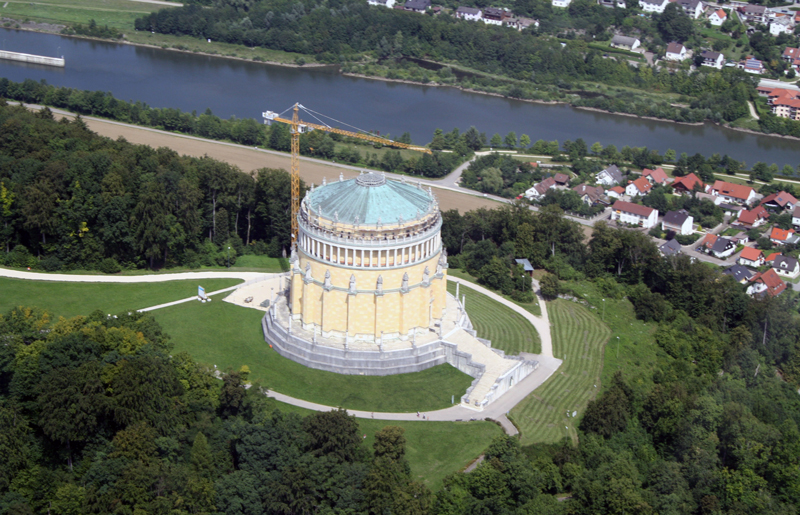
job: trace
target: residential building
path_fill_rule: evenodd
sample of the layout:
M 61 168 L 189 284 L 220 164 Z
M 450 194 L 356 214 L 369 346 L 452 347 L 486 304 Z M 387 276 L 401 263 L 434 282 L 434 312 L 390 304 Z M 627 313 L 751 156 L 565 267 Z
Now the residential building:
M 669 3 L 669 0 L 640 0 L 639 4 L 642 10 L 646 13 L 656 13 L 661 14 Z
M 797 259 L 789 256 L 780 255 L 775 258 L 771 267 L 778 273 L 778 275 L 794 279 L 800 276 L 800 265 Z
M 712 187 L 711 192 L 712 194 L 723 198 L 727 202 L 742 204 L 749 204 L 755 199 L 756 193 L 754 189 L 750 187 L 717 180 Z
M 557 187 L 555 181 L 553 177 L 548 177 L 525 192 L 526 197 L 531 200 L 536 200 L 542 198 L 546 194 L 547 190 Z
M 596 174 L 596 182 L 608 186 L 612 186 L 620 184 L 623 182 L 623 174 L 616 165 L 611 165 L 600 172 Z
M 675 42 L 670 42 L 667 47 L 665 58 L 666 60 L 675 61 L 679 62 L 685 60 L 687 56 L 687 49 L 683 44 Z
M 534 268 L 528 259 L 515 259 L 515 262 L 523 267 L 523 271 L 532 277 L 533 276 Z
M 760 88 L 758 90 L 759 95 L 767 97 L 767 103 L 771 110 L 776 116 L 796 120 L 800 120 L 800 92 L 782 88 Z M 796 59 L 800 64 L 800 58 Z
M 795 227 L 800 226 L 800 206 L 798 206 L 794 208 L 793 213 L 792 223 Z
M 796 59 L 800 59 L 800 49 L 792 47 L 786 47 L 782 55 L 783 59 L 788 61 L 791 63 L 795 61 Z
M 669 183 L 670 181 L 665 171 L 660 166 L 654 170 L 646 169 L 648 168 L 643 169 L 642 173 L 642 177 L 646 178 L 650 183 L 654 185 L 658 184 L 665 185 Z
M 538 20 L 533 19 L 524 17 L 512 17 L 505 18 L 503 24 L 508 27 L 515 28 L 520 31 L 521 31 L 530 27 L 538 28 L 539 24 Z
M 659 246 L 659 250 L 663 256 L 671 256 L 679 254 L 682 252 L 682 247 L 676 239 L 672 239 Z
M 695 186 L 698 186 L 702 192 L 708 191 L 708 188 L 693 172 L 685 176 L 677 178 L 671 183 L 674 193 L 679 194 L 691 193 L 695 190 Z
M 482 21 L 487 24 L 502 25 L 504 20 L 508 17 L 510 17 L 510 12 L 506 11 L 507 10 L 501 8 L 487 7 L 483 11 Z
M 638 38 L 624 36 L 620 35 L 616 35 L 611 39 L 610 44 L 611 47 L 624 49 L 629 50 L 633 50 L 639 47 L 642 44 Z
M 569 175 L 562 173 L 556 173 L 553 177 L 554 180 L 557 186 L 566 187 L 569 185 L 570 178 Z
M 751 247 L 745 247 L 742 251 L 737 261 L 739 264 L 756 268 L 765 265 L 765 258 L 762 250 Z
M 769 214 L 763 206 L 759 206 L 750 210 L 743 210 L 739 212 L 738 217 L 735 223 L 749 229 L 762 225 L 766 222 L 769 217 Z
M 759 23 L 766 24 L 767 8 L 763 5 L 759 5 L 749 4 L 738 8 L 738 10 L 746 21 L 751 24 Z
M 459 6 L 454 13 L 456 18 L 471 21 L 481 21 L 483 14 L 481 10 L 477 8 L 467 7 L 463 6 Z
M 701 0 L 671 0 L 672 2 L 677 3 L 690 18 L 695 19 L 699 18 L 704 11 L 704 6 Z
M 709 22 L 714 26 L 721 26 L 727 19 L 727 13 L 723 9 L 719 9 L 712 12 L 709 18 Z
M 605 204 L 609 204 L 609 201 L 605 194 L 604 189 L 600 186 L 591 186 L 584 184 L 582 184 L 572 188 L 580 197 L 584 203 L 591 206 L 600 203 Z
M 712 67 L 718 69 L 722 69 L 724 62 L 724 56 L 722 53 L 713 51 L 704 51 L 700 53 L 703 60 L 701 66 L 705 66 Z
M 698 250 L 714 256 L 720 259 L 724 259 L 733 254 L 737 245 L 730 239 L 712 234 L 707 234 L 701 243 Z
M 770 19 L 769 24 L 769 31 L 771 35 L 776 37 L 783 33 L 792 34 L 794 30 L 794 24 L 792 18 L 788 16 L 778 16 Z
M 773 227 L 769 235 L 770 240 L 776 245 L 795 244 L 800 240 L 794 229 L 785 230 L 778 227 Z
M 368 0 L 368 5 L 380 6 L 384 7 L 391 8 L 396 4 L 395 0 Z
M 721 197 L 717 197 L 711 194 L 702 192 L 695 192 L 695 198 L 701 201 L 706 200 L 710 201 L 713 204 L 718 205 L 724 201 Z
M 742 284 L 746 284 L 752 278 L 753 274 L 750 270 L 743 266 L 738 264 L 736 264 L 724 270 L 723 274 L 732 276 L 736 281 Z
M 555 7 L 563 8 L 567 8 L 571 2 L 571 0 L 552 0 L 552 6 Z
M 407 11 L 411 11 L 420 13 L 424 12 L 431 7 L 431 0 L 407 0 L 402 8 Z
M 625 191 L 621 186 L 614 186 L 606 191 L 606 195 L 610 198 L 622 199 L 624 197 Z
M 602 6 L 612 8 L 616 6 L 616 8 L 624 9 L 628 6 L 624 0 L 598 0 L 598 4 Z
M 658 216 L 658 211 L 649 207 L 620 200 L 613 204 L 611 219 L 616 220 L 622 223 L 633 225 L 637 225 L 646 228 L 651 228 L 656 225 Z
M 755 275 L 752 279 L 746 291 L 747 294 L 753 296 L 761 296 L 766 295 L 774 297 L 783 292 L 786 288 L 786 283 L 781 280 L 774 268 L 771 268 L 766 271 Z
M 752 57 L 749 57 L 744 60 L 740 61 L 737 67 L 743 70 L 748 73 L 755 74 L 759 75 L 764 73 L 765 69 L 762 62 Z
M 685 210 L 680 210 L 678 211 L 669 211 L 663 217 L 661 226 L 663 231 L 673 231 L 677 234 L 682 235 L 688 235 L 693 233 L 693 217 Z
M 644 177 L 640 177 L 634 181 L 632 181 L 626 186 L 625 193 L 631 197 L 640 196 L 645 196 L 653 187 L 651 183 Z
M 798 203 L 797 199 L 787 192 L 781 191 L 780 192 L 774 193 L 761 200 L 761 205 L 771 210 L 778 212 L 786 210 L 793 210 Z

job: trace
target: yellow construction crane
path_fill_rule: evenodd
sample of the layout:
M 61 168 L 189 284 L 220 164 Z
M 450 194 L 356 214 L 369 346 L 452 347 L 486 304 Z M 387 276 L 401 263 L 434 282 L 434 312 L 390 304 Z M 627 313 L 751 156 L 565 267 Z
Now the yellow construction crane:
M 309 123 L 299 119 L 299 109 L 309 112 L 302 104 L 296 103 L 293 107 L 293 114 L 291 119 L 282 118 L 277 112 L 267 111 L 262 114 L 266 124 L 270 126 L 272 122 L 281 122 L 290 125 L 291 143 L 291 231 L 292 247 L 294 248 L 298 234 L 297 219 L 300 195 L 299 186 L 299 137 L 301 133 L 305 133 L 315 129 L 374 142 L 389 146 L 417 151 L 432 154 L 432 150 L 420 146 L 402 143 L 366 133 L 353 132 L 321 124 Z

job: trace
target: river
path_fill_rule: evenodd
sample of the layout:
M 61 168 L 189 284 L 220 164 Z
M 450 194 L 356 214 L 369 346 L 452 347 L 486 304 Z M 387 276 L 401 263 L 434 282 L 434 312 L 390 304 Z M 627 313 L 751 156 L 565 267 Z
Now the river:
M 563 105 L 544 105 L 461 91 L 457 89 L 388 82 L 344 76 L 330 69 L 292 68 L 157 49 L 14 30 L 2 29 L 2 49 L 51 56 L 65 56 L 66 68 L 55 68 L 0 60 L 0 75 L 16 82 L 26 79 L 45 80 L 50 84 L 89 90 L 108 91 L 121 100 L 142 101 L 154 107 L 173 107 L 200 113 L 209 108 L 219 117 L 260 118 L 265 109 L 281 112 L 297 102 L 337 120 L 364 130 L 376 130 L 396 136 L 408 130 L 416 143 L 429 142 L 436 127 L 448 131 L 455 127 L 463 131 L 473 125 L 489 136 L 515 131 L 517 135 L 528 134 L 534 142 L 538 139 L 565 141 L 582 138 L 590 145 L 597 142 L 607 145 L 645 147 L 663 152 L 671 148 L 678 152 L 729 155 L 750 165 L 758 161 L 796 167 L 800 162 L 800 142 L 784 138 L 756 135 L 727 129 L 711 124 L 692 126 L 582 110 Z

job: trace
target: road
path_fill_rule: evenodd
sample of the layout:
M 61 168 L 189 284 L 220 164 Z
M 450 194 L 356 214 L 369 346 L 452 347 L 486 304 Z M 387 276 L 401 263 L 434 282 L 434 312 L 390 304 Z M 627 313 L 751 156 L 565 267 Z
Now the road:
M 800 87 L 799 87 L 794 83 L 787 83 L 777 80 L 764 78 L 759 81 L 759 87 L 776 88 L 780 88 L 793 90 L 800 91 Z

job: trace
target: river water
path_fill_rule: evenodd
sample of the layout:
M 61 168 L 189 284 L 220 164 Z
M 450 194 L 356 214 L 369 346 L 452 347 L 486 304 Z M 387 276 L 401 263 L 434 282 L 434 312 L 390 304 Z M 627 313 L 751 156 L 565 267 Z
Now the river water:
M 16 82 L 31 78 L 55 85 L 110 92 L 121 100 L 142 101 L 154 107 L 173 107 L 200 113 L 209 107 L 217 116 L 261 119 L 261 113 L 267 109 L 280 112 L 297 102 L 344 123 L 365 130 L 377 130 L 397 136 L 408 130 L 416 143 L 429 142 L 436 127 L 448 131 L 455 127 L 463 131 L 473 125 L 489 136 L 515 131 L 517 135 L 528 134 L 534 142 L 538 139 L 565 141 L 582 138 L 590 145 L 596 141 L 606 145 L 645 147 L 663 152 L 670 148 L 678 152 L 729 155 L 750 165 L 758 161 L 796 167 L 800 162 L 800 141 L 738 132 L 713 125 L 692 126 L 582 110 L 562 105 L 543 105 L 460 91 L 456 89 L 387 82 L 343 76 L 332 70 L 290 68 L 149 48 L 4 29 L 0 33 L 2 49 L 51 56 L 65 56 L 66 68 L 56 68 L 0 60 L 0 75 Z

